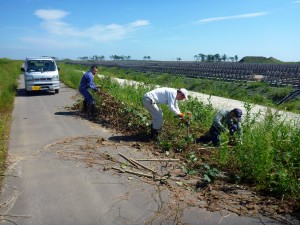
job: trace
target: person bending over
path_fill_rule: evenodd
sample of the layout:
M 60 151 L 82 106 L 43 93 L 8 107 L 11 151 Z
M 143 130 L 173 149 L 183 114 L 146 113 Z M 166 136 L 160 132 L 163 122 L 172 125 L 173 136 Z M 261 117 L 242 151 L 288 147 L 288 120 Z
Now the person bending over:
M 151 137 L 156 139 L 162 127 L 163 123 L 163 113 L 161 109 L 159 107 L 160 104 L 167 104 L 170 111 L 171 111 L 180 118 L 183 119 L 184 115 L 180 110 L 178 106 L 178 101 L 185 100 L 189 99 L 188 98 L 188 93 L 186 89 L 182 88 L 178 89 L 178 90 L 171 88 L 161 87 L 163 88 L 158 88 L 151 91 L 150 91 L 143 96 L 142 101 L 142 102 L 144 106 L 148 111 L 151 115 L 152 119 L 151 130 Z
M 220 146 L 221 142 L 221 133 L 225 132 L 229 134 L 229 143 L 234 145 L 235 141 L 235 134 L 237 133 L 238 138 L 240 143 L 241 142 L 242 130 L 241 123 L 242 113 L 243 115 L 242 110 L 238 108 L 235 108 L 231 110 L 226 110 L 224 109 L 219 111 L 215 117 L 208 133 L 204 135 L 197 139 L 197 142 L 205 143 L 209 143 L 211 141 L 213 145 L 218 146 Z

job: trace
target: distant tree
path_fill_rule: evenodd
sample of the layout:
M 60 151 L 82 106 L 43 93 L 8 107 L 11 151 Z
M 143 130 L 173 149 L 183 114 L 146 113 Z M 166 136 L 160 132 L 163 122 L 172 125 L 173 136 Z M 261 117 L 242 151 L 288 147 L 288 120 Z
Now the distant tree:
M 234 58 L 237 63 L 238 60 L 238 56 L 236 55 L 235 54 Z
M 206 59 L 207 58 L 206 55 L 205 55 L 201 53 L 199 53 L 199 54 L 194 56 L 194 58 L 197 62 L 198 61 L 204 62 Z
M 122 56 L 122 60 L 130 60 L 130 56 Z
M 210 62 L 214 62 L 214 56 L 215 55 L 209 54 L 207 56 L 207 61 Z
M 235 60 L 237 63 L 238 59 L 238 56 L 236 55 L 233 57 L 227 57 L 226 53 L 221 56 L 220 54 L 209 54 L 207 55 L 200 53 L 198 55 L 194 55 L 195 62 L 196 61 L 207 62 L 222 62 L 222 61 L 226 62 L 227 60 L 230 61 L 234 62 Z
M 175 59 L 178 61 L 181 61 L 181 58 L 179 57 Z
M 215 54 L 214 57 L 214 61 L 220 62 L 221 61 L 221 57 L 220 54 Z
M 226 62 L 227 58 L 227 55 L 225 54 L 223 54 L 222 59 L 222 61 Z
M 150 60 L 152 58 L 149 56 L 144 56 L 143 59 L 146 60 Z
M 111 55 L 110 58 L 115 61 L 120 60 L 122 58 L 120 56 L 116 55 Z
M 201 58 L 201 62 L 205 62 L 207 60 L 207 56 L 205 54 L 201 54 L 200 52 L 199 57 Z
M 96 55 L 95 55 L 90 58 L 93 60 L 98 60 L 98 56 Z
M 84 56 L 82 57 L 78 57 L 78 59 L 83 60 L 88 60 L 89 57 L 88 56 Z
M 123 60 L 130 60 L 131 57 L 130 56 L 126 56 L 122 55 L 121 56 L 117 55 L 112 55 L 110 56 L 109 56 L 111 60 L 116 60 L 114 61 Z M 102 59 L 104 60 L 104 55 Z
M 234 57 L 228 57 L 228 60 L 232 61 L 233 63 L 234 61 Z

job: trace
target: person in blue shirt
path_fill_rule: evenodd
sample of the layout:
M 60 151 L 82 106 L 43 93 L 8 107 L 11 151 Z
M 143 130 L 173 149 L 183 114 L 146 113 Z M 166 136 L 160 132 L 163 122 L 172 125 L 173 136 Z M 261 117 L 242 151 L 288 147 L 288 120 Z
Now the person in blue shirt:
M 235 143 L 235 139 L 234 137 L 236 133 L 241 144 L 242 129 L 241 124 L 242 110 L 238 108 L 235 108 L 231 110 L 220 110 L 215 117 L 208 133 L 203 135 L 199 138 L 198 137 L 197 142 L 208 143 L 211 141 L 213 145 L 218 146 L 220 146 L 221 142 L 221 133 L 225 132 L 229 134 L 229 140 L 230 144 L 234 144 Z
M 92 65 L 90 68 L 90 70 L 88 71 L 82 76 L 80 84 L 78 89 L 84 98 L 83 103 L 83 108 L 84 112 L 87 112 L 88 110 L 88 104 L 90 104 L 90 112 L 93 116 L 95 113 L 95 104 L 94 100 L 92 96 L 88 90 L 91 89 L 99 94 L 100 90 L 99 88 L 95 86 L 94 81 L 94 77 L 97 73 L 98 72 L 98 68 L 96 65 Z

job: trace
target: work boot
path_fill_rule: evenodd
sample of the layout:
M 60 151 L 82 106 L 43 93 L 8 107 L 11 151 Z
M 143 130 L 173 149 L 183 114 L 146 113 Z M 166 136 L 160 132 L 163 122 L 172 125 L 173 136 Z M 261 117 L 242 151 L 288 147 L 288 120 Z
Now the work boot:
M 94 104 L 92 104 L 90 110 L 90 114 L 92 118 L 93 116 L 93 119 L 96 115 L 96 108 Z
M 159 130 L 151 128 L 151 138 L 155 140 L 157 139 L 159 134 Z
M 83 102 L 83 112 L 87 112 L 88 110 L 88 103 L 85 99 Z

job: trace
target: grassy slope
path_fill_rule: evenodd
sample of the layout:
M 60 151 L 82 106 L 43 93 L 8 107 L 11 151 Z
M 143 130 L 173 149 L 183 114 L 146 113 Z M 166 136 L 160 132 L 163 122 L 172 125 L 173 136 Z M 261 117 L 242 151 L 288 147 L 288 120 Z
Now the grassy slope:
M 14 99 L 16 93 L 17 85 L 17 80 L 20 74 L 21 74 L 20 69 L 22 62 L 20 61 L 15 61 L 7 59 L 0 59 L 0 69 L 1 73 L 0 78 L 0 170 L 0 174 L 3 174 L 5 167 L 5 159 L 7 154 L 9 133 L 11 120 L 11 114 L 13 109 Z

